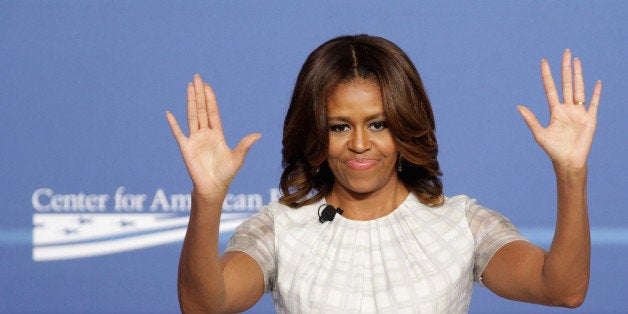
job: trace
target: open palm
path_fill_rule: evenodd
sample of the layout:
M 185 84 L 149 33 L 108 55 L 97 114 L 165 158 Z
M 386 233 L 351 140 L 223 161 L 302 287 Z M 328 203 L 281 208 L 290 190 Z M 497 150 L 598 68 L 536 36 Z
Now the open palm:
M 231 150 L 226 143 L 217 104 L 215 95 L 210 86 L 202 81 L 201 77 L 197 74 L 194 78 L 194 82 L 187 85 L 187 105 L 188 117 L 189 137 L 185 136 L 174 116 L 168 111 L 167 118 L 172 132 L 179 146 L 188 171 L 194 185 L 195 191 L 202 195 L 225 194 L 233 178 L 242 166 L 245 157 L 250 147 L 261 135 L 256 133 L 248 135 L 241 140 L 235 149 Z
M 543 58 L 541 65 L 541 73 L 550 112 L 550 124 L 545 128 L 541 126 L 533 112 L 524 106 L 517 106 L 526 123 L 531 130 L 537 143 L 542 147 L 556 166 L 572 168 L 580 168 L 585 167 L 588 154 L 591 146 L 596 125 L 597 115 L 602 86 L 600 80 L 596 84 L 587 110 L 585 103 L 585 92 L 581 61 L 573 58 L 573 75 L 571 52 L 567 49 L 563 55 L 562 64 L 562 82 L 563 102 L 561 104 L 548 62 Z

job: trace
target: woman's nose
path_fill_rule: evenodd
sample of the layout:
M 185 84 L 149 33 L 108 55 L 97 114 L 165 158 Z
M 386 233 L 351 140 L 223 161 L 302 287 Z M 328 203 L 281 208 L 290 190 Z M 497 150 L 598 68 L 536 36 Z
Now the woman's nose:
M 348 144 L 348 148 L 352 151 L 358 153 L 362 153 L 369 150 L 371 148 L 371 144 L 369 136 L 367 130 L 362 130 L 358 128 L 353 133 L 352 131 L 351 137 Z

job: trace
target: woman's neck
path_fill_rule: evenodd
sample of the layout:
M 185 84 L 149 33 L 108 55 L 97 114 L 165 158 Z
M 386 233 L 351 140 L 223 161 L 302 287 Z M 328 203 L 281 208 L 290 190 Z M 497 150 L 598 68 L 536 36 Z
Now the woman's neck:
M 356 193 L 339 186 L 335 186 L 330 194 L 326 196 L 326 202 L 331 205 L 344 211 L 342 216 L 348 219 L 355 220 L 373 220 L 387 215 L 396 209 L 407 197 L 410 192 L 399 180 L 395 185 L 388 188 L 384 188 L 368 193 Z

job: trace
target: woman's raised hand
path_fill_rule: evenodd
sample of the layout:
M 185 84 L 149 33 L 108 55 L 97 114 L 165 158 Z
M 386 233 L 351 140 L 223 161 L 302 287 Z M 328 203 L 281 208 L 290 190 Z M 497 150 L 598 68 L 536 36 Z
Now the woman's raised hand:
M 597 81 L 587 109 L 581 61 L 577 58 L 573 59 L 573 64 L 570 50 L 568 49 L 563 53 L 562 66 L 562 84 L 563 102 L 561 104 L 548 62 L 544 58 L 541 63 L 541 75 L 550 110 L 550 121 L 547 127 L 543 128 L 532 111 L 522 105 L 517 107 L 537 142 L 546 152 L 555 166 L 570 169 L 579 169 L 585 167 L 587 158 L 592 142 L 595 130 L 598 110 L 602 86 L 601 81 Z
M 201 76 L 196 74 L 193 83 L 189 83 L 187 89 L 187 102 L 189 137 L 185 136 L 174 116 L 167 111 L 167 119 L 173 134 L 180 148 L 187 169 L 194 185 L 195 192 L 201 195 L 223 197 L 236 174 L 242 166 L 246 155 L 250 147 L 262 136 L 258 133 L 250 134 L 241 140 L 233 151 L 226 144 L 215 95 L 211 87 L 202 81 Z

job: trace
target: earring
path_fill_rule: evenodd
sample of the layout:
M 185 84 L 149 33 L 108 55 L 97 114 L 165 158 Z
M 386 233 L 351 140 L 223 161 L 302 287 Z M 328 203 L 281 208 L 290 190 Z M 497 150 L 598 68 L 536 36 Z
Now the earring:
M 397 171 L 401 173 L 403 169 L 402 164 L 402 159 L 401 154 L 398 159 Z

